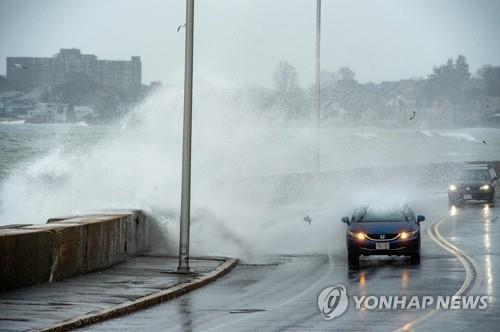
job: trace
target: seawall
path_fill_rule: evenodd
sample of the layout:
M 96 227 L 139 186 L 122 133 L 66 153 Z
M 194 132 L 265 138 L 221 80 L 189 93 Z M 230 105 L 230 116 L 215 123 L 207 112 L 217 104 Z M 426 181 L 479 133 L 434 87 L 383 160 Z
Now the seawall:
M 73 276 L 105 268 L 124 261 L 129 257 L 144 253 L 149 250 L 147 221 L 143 213 L 138 210 L 133 210 L 49 219 L 46 224 L 30 225 L 9 225 L 0 227 L 0 292 L 33 284 L 60 280 Z

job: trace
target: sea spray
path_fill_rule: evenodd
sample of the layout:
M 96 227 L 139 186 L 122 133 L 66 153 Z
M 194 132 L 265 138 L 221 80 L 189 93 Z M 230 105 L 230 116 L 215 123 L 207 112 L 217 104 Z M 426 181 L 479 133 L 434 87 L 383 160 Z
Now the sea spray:
M 419 129 L 402 130 L 371 127 L 342 127 L 331 124 L 321 129 L 321 176 L 312 173 L 314 156 L 315 127 L 309 118 L 292 121 L 278 119 L 266 109 L 258 109 L 245 98 L 236 98 L 228 85 L 199 82 L 196 89 L 193 120 L 192 217 L 192 253 L 197 254 L 215 254 L 248 257 L 262 253 L 342 253 L 344 229 L 339 220 L 356 205 L 372 201 L 378 204 L 398 203 L 415 199 L 421 189 L 413 166 L 430 162 L 472 160 L 488 156 L 500 136 L 498 130 L 480 130 L 491 145 L 479 144 L 480 140 L 461 140 L 441 134 L 423 135 Z M 13 172 L 2 182 L 0 190 L 0 223 L 42 223 L 50 217 L 114 208 L 135 208 L 144 210 L 150 217 L 156 230 L 152 244 L 156 252 L 176 254 L 177 245 L 180 199 L 182 104 L 182 88 L 168 87 L 157 91 L 125 118 L 98 144 L 87 150 L 55 147 L 43 156 L 34 158 L 25 170 Z M 477 136 L 478 130 L 467 130 L 467 135 Z M 457 157 L 442 152 L 459 151 Z

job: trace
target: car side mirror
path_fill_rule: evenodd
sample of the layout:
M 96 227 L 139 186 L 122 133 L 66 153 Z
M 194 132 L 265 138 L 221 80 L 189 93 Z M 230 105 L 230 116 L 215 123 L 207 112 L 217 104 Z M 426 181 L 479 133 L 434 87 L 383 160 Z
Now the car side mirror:
M 341 219 L 343 223 L 345 223 L 349 225 L 350 224 L 349 219 L 349 217 L 345 216 L 343 217 L 341 218 L 343 219 Z
M 425 221 L 425 216 L 421 215 L 418 215 L 417 217 L 417 221 L 418 223 L 424 221 Z

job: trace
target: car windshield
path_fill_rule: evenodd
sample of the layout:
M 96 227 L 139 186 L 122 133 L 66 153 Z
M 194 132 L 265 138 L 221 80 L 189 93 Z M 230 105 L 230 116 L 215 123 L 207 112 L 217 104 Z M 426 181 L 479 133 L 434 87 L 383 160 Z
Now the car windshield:
M 355 211 L 353 215 L 352 220 L 355 222 L 405 222 L 411 220 L 410 216 L 404 210 L 398 209 L 379 209 L 367 208 L 363 208 Z
M 459 178 L 459 179 L 463 181 L 480 181 L 487 180 L 488 178 L 488 170 L 477 169 L 475 170 L 463 170 Z

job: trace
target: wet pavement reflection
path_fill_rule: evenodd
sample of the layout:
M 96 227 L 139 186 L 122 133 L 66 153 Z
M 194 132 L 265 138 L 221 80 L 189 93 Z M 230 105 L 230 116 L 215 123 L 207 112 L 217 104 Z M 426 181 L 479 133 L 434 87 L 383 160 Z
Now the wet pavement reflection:
M 432 328 L 448 330 L 459 330 L 492 331 L 497 330 L 500 323 L 500 308 L 496 294 L 500 286 L 498 278 L 500 271 L 499 251 L 500 227 L 498 223 L 500 216 L 500 205 L 473 203 L 458 207 L 450 207 L 451 220 L 442 224 L 440 231 L 443 236 L 465 253 L 475 264 L 476 277 L 468 295 L 488 295 L 488 308 L 484 310 L 461 310 L 444 312 L 435 318 L 422 324 L 421 330 Z
M 182 321 L 182 330 L 188 332 L 194 331 L 193 330 L 193 326 L 192 321 L 193 323 L 192 310 L 191 301 L 190 297 L 184 297 L 178 300 L 178 311 L 180 315 L 184 317 Z
M 464 267 L 457 258 L 442 248 L 428 236 L 426 230 L 433 221 L 428 219 L 422 233 L 422 259 L 420 264 L 412 264 L 409 259 L 402 257 L 363 257 L 358 268 L 349 268 L 345 253 L 334 253 L 323 255 L 265 257 L 262 264 L 242 264 L 228 275 L 209 286 L 185 295 L 180 298 L 144 311 L 89 327 L 84 330 L 107 331 L 132 330 L 138 327 L 142 330 L 155 331 L 175 330 L 182 331 L 200 331 L 309 330 L 392 331 L 428 313 L 431 310 L 355 310 L 353 302 L 343 315 L 330 321 L 323 320 L 317 307 L 317 296 L 325 287 L 344 284 L 349 295 L 388 295 L 453 296 L 465 281 Z M 490 205 L 476 204 L 446 209 L 445 196 L 427 206 L 441 213 L 444 220 L 440 223 L 439 232 L 443 237 L 461 250 L 474 262 L 476 277 L 467 292 L 471 294 L 489 296 L 489 308 L 480 311 L 462 310 L 438 312 L 419 322 L 414 329 L 421 332 L 436 329 L 444 331 L 460 330 L 493 331 L 500 325 L 500 307 L 495 297 L 500 285 L 498 278 L 499 270 L 500 208 Z M 280 263 L 269 265 L 269 260 Z

